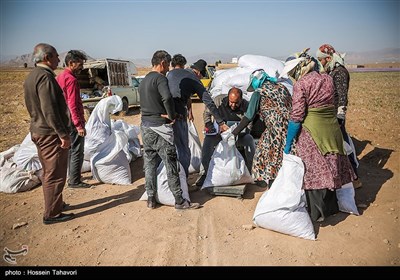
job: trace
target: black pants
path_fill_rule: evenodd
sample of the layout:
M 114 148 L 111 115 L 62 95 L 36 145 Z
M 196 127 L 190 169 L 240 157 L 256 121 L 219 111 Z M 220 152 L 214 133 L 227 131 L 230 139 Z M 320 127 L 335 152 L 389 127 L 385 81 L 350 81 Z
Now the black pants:
M 307 203 L 307 208 L 310 215 L 311 220 L 315 222 L 320 218 L 324 219 L 329 216 L 335 214 L 339 212 L 336 194 L 336 191 L 331 191 L 327 189 L 321 189 L 319 190 L 306 190 L 305 192 Z
M 341 120 L 337 119 L 339 120 L 340 127 L 343 137 L 344 141 L 350 145 L 350 143 L 348 135 L 346 131 L 345 124 L 345 120 Z M 358 155 L 354 154 L 355 155 L 351 154 L 347 156 L 348 157 L 352 166 L 352 168 L 355 174 L 358 179 L 358 177 L 357 165 L 354 159 Z
M 69 152 L 69 162 L 68 169 L 69 167 L 68 176 L 69 177 L 68 182 L 69 184 L 74 185 L 79 184 L 81 181 L 81 171 L 83 163 L 84 157 L 84 137 L 79 136 L 79 135 L 76 129 L 75 129 L 71 132 L 70 136 L 71 140 L 71 146 Z

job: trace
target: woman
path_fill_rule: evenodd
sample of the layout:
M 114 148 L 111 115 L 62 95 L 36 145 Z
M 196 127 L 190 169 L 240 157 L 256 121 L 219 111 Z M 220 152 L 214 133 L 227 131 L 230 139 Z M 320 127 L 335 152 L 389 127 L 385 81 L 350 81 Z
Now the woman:
M 290 94 L 286 87 L 279 83 L 277 83 L 277 79 L 267 75 L 264 70 L 260 69 L 253 72 L 250 77 L 250 83 L 247 92 L 253 92 L 245 115 L 237 127 L 232 133 L 236 136 L 258 115 L 265 124 L 265 129 L 260 138 L 257 144 L 252 167 L 252 175 L 255 180 L 256 184 L 262 187 L 270 187 L 278 172 L 282 164 L 283 154 L 292 99 Z
M 343 139 L 337 119 L 334 103 L 334 87 L 332 78 L 326 74 L 319 74 L 318 69 L 318 62 L 306 54 L 307 50 L 296 58 L 291 56 L 285 64 L 283 74 L 287 73 L 290 78 L 295 82 L 293 90 L 292 110 L 289 123 L 285 149 L 287 155 L 291 150 L 291 146 L 298 134 L 298 138 L 292 153 L 298 156 L 304 161 L 305 169 L 303 183 L 308 205 L 308 210 L 313 221 L 322 221 L 327 217 L 339 211 L 335 190 L 354 179 L 352 168 L 343 146 Z

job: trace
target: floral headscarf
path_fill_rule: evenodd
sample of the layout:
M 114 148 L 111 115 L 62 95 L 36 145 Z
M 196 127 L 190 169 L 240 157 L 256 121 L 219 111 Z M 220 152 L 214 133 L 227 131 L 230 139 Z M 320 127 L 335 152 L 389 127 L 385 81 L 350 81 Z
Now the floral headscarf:
M 328 73 L 332 71 L 333 69 L 339 65 L 345 66 L 344 65 L 344 54 L 343 56 L 336 52 L 334 48 L 330 45 L 328 44 L 324 44 L 319 47 L 319 48 L 316 53 L 317 58 L 321 58 L 332 57 L 331 61 L 324 66 L 324 70 Z

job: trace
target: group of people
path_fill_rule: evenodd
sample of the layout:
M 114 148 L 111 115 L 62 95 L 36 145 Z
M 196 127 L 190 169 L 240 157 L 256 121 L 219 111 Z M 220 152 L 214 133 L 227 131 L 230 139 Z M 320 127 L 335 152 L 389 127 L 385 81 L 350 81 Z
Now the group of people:
M 72 188 L 90 188 L 89 184 L 82 182 L 81 173 L 84 153 L 84 138 L 86 134 L 84 112 L 80 94 L 80 89 L 76 76 L 82 69 L 86 56 L 82 52 L 74 50 L 69 51 L 65 58 L 66 69 L 56 77 L 55 71 L 60 61 L 58 51 L 52 45 L 41 43 L 34 47 L 33 55 L 36 66 L 26 79 L 24 85 L 24 96 L 27 109 L 30 116 L 30 127 L 31 139 L 36 145 L 43 172 L 42 181 L 45 205 L 43 219 L 43 224 L 51 224 L 65 221 L 75 218 L 73 213 L 66 214 L 62 211 L 69 206 L 63 200 L 62 192 L 68 177 L 68 186 Z
M 227 95 L 218 96 L 213 100 L 200 80 L 205 74 L 207 63 L 201 59 L 185 69 L 186 59 L 180 54 L 172 56 L 164 50 L 155 51 L 151 60 L 152 69 L 141 82 L 139 87 L 145 180 L 145 188 L 148 196 L 147 207 L 153 209 L 157 207 L 157 168 L 162 161 L 166 169 L 169 187 L 175 199 L 175 209 L 198 209 L 200 204 L 189 201 L 183 197 L 179 174 L 181 165 L 187 177 L 191 158 L 188 141 L 188 120 L 193 120 L 190 96 L 197 94 L 205 105 L 204 124 L 207 131 L 214 130 L 213 120 L 218 125 L 218 132 L 206 134 L 202 150 L 202 171 L 195 185 L 201 186 L 204 182 L 214 149 L 221 139 L 220 134 L 236 123 L 232 133 L 237 147 L 243 151 L 246 164 L 257 185 L 267 188 L 271 186 L 281 167 L 284 153 L 298 155 L 305 165 L 303 188 L 305 190 L 310 216 L 313 221 L 320 221 L 337 212 L 338 208 L 335 190 L 352 181 L 356 187 L 360 187 L 355 161 L 345 153 L 343 140 L 349 143 L 345 122 L 349 76 L 342 58 L 332 46 L 325 44 L 318 49 L 316 59 L 308 54 L 307 49 L 288 58 L 280 77 L 271 77 L 262 69 L 252 72 L 247 92 L 253 92 L 250 101 L 246 101 L 241 90 L 235 87 L 231 88 Z M 65 58 L 66 69 L 56 77 L 54 72 L 59 62 L 58 53 L 53 46 L 42 43 L 35 46 L 33 54 L 37 66 L 28 76 L 24 84 L 26 105 L 31 118 L 30 131 L 43 167 L 43 188 L 45 204 L 43 223 L 49 224 L 73 219 L 74 214 L 63 214 L 66 205 L 61 196 L 67 178 L 69 187 L 86 188 L 91 186 L 81 181 L 85 129 L 85 122 L 76 75 L 81 71 L 86 57 L 82 52 L 71 50 Z M 256 142 L 251 131 L 257 121 L 263 123 L 263 130 Z M 280 80 L 281 76 L 288 76 L 294 85 L 292 96 Z

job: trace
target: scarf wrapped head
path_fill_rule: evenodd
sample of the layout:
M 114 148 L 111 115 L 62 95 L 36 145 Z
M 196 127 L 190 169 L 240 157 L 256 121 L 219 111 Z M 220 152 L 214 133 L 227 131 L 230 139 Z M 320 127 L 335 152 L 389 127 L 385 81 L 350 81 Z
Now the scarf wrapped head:
M 327 44 L 322 44 L 319 48 L 316 53 L 317 58 L 325 58 L 329 57 L 332 59 L 324 66 L 324 70 L 328 73 L 332 71 L 336 66 L 340 65 L 344 66 L 344 58 L 345 54 L 342 55 L 336 52 L 336 51 L 331 45 Z
M 316 59 L 307 54 L 309 48 L 307 48 L 301 52 L 296 53 L 286 59 L 284 68 L 280 76 L 281 77 L 287 76 L 295 82 L 308 73 L 312 71 L 318 71 L 319 65 Z

